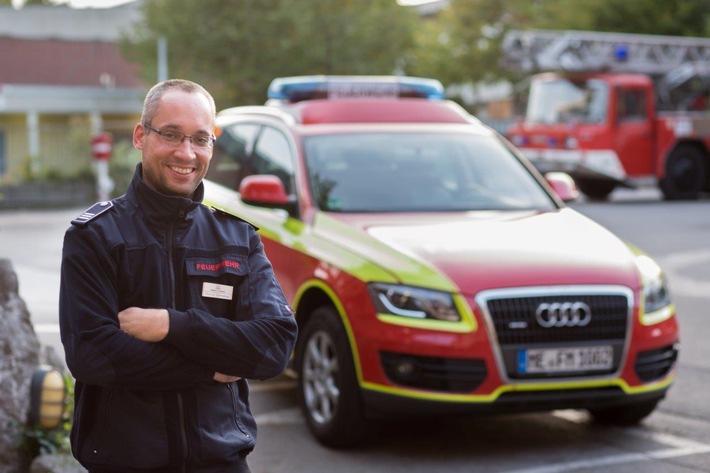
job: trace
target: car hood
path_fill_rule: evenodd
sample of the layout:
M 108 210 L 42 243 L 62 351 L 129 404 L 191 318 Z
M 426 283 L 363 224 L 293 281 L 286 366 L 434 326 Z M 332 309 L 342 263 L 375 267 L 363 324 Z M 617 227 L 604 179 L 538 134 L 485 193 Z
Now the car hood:
M 403 284 L 424 284 L 423 280 L 412 280 L 412 266 L 419 266 L 424 273 L 448 280 L 454 287 L 449 288 L 467 294 L 474 294 L 483 289 L 525 286 L 582 284 L 618 284 L 636 288 L 639 283 L 633 254 L 626 244 L 603 227 L 570 208 L 548 212 L 502 212 L 494 211 L 447 214 L 426 214 L 392 215 L 372 214 L 328 215 L 345 225 L 330 226 L 329 237 L 338 239 L 341 245 L 352 242 L 349 248 L 391 273 Z M 360 234 L 357 238 L 351 233 L 353 229 Z

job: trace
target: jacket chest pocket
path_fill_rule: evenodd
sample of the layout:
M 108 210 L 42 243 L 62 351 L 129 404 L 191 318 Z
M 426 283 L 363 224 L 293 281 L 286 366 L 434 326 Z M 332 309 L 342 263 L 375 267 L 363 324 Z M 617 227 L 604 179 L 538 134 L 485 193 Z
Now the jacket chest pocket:
M 191 307 L 202 309 L 215 316 L 233 319 L 237 318 L 237 309 L 242 296 L 243 285 L 248 273 L 247 261 L 244 256 L 227 254 L 214 257 L 186 257 L 186 271 L 190 295 L 190 303 Z

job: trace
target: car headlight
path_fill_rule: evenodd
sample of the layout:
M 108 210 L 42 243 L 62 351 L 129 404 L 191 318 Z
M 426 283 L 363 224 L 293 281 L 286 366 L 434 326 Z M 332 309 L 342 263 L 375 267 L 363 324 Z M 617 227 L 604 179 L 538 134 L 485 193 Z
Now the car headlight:
M 671 301 L 670 294 L 665 277 L 661 268 L 654 260 L 645 255 L 639 255 L 635 258 L 640 273 L 643 286 L 644 310 L 645 314 L 653 313 L 670 305 Z
M 388 314 L 418 319 L 427 319 L 457 322 L 462 319 L 455 305 L 451 293 L 407 286 L 378 283 L 369 284 L 369 291 L 378 313 Z

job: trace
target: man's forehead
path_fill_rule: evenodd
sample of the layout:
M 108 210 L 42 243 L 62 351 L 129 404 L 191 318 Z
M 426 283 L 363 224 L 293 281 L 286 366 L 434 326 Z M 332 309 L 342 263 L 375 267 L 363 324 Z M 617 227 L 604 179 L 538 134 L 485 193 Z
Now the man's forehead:
M 182 128 L 187 125 L 194 126 L 197 124 L 207 132 L 211 132 L 214 127 L 214 119 L 209 100 L 202 94 L 198 92 L 191 93 L 177 89 L 168 91 L 162 96 L 157 108 L 157 112 L 154 118 L 160 120 L 164 120 L 163 127 Z

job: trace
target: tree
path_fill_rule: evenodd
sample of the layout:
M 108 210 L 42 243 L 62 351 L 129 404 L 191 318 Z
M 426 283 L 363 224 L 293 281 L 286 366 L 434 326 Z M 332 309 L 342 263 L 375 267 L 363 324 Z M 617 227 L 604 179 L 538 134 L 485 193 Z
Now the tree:
M 264 103 L 268 85 L 274 77 L 296 75 L 327 74 L 391 74 L 414 43 L 413 34 L 417 19 L 414 11 L 399 6 L 393 0 L 145 0 L 143 24 L 122 42 L 124 51 L 129 58 L 143 65 L 148 83 L 155 80 L 156 41 L 159 36 L 167 38 L 170 76 L 188 78 L 204 84 L 214 95 L 220 108 L 236 105 Z
M 604 0 L 595 2 L 590 2 L 588 7 L 592 15 L 591 29 L 607 31 L 682 36 L 695 36 L 699 37 L 710 36 L 710 0 L 677 0 L 673 1 L 659 0 L 626 0 L 622 2 L 610 0 Z

